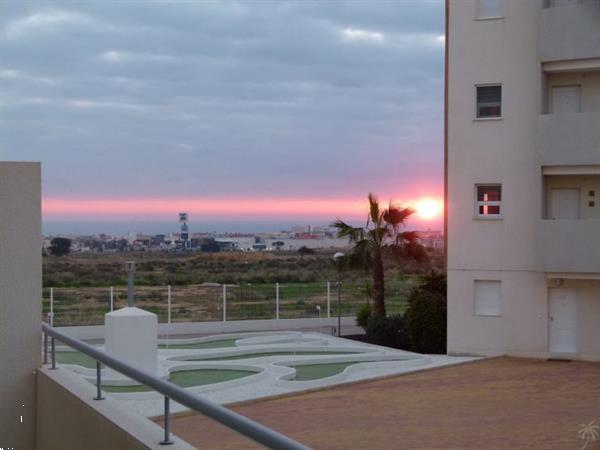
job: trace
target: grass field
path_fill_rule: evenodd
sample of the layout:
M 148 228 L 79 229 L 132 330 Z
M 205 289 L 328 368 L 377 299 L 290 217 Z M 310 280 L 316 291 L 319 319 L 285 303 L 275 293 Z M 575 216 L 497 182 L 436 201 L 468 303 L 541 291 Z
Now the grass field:
M 136 260 L 136 305 L 157 314 L 160 322 L 167 322 L 167 284 L 172 286 L 171 322 L 208 321 L 223 321 L 223 282 L 227 285 L 227 320 L 264 319 L 274 318 L 276 313 L 276 283 L 279 283 L 279 301 L 280 318 L 302 318 L 319 317 L 318 305 L 323 318 L 327 316 L 327 281 L 329 279 L 331 314 L 337 315 L 337 301 L 336 272 L 332 262 L 331 251 L 322 251 L 316 254 L 302 257 L 294 253 L 274 252 L 204 254 L 169 254 L 160 252 L 79 254 L 62 257 L 44 257 L 43 319 L 47 317 L 49 310 L 50 287 L 54 290 L 54 325 L 94 325 L 103 323 L 105 314 L 110 311 L 110 285 L 114 286 L 113 303 L 115 309 L 126 306 L 126 293 L 124 266 L 126 260 Z M 432 266 L 396 265 L 389 263 L 386 272 L 386 303 L 389 314 L 404 312 L 409 290 L 417 284 L 420 274 L 429 270 Z M 363 270 L 344 270 L 341 288 L 341 315 L 352 315 L 369 297 L 369 276 Z

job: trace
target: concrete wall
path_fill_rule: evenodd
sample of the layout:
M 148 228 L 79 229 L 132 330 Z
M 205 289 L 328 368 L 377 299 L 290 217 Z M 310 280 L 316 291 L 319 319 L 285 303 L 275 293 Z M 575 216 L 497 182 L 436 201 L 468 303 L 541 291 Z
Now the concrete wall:
M 600 229 L 600 219 L 590 219 L 588 220 L 539 220 L 539 235 L 537 239 L 537 253 L 539 257 L 539 269 L 546 272 L 560 272 L 567 273 L 571 272 L 600 274 L 600 241 L 597 234 Z
M 99 450 L 116 449 L 121 450 L 164 449 L 159 443 L 163 436 L 163 429 L 155 423 L 128 409 L 110 398 L 100 401 L 94 401 L 95 387 L 67 369 L 52 370 L 45 368 L 38 373 L 37 384 L 37 450 Z M 195 448 L 172 435 L 173 444 L 167 448 L 175 450 L 190 450 Z M 32 449 L 33 447 L 17 447 Z
M 551 61 L 571 59 L 579 59 L 597 57 L 600 46 L 600 0 L 586 0 L 580 3 L 567 6 L 544 9 L 540 12 L 539 43 L 539 54 L 541 61 Z
M 35 371 L 40 365 L 41 313 L 41 198 L 40 167 L 39 163 L 14 163 L 0 162 L 0 390 L 1 405 L 0 410 L 0 448 L 31 449 L 35 446 Z
M 535 148 L 538 154 L 538 163 L 543 166 L 562 165 L 591 165 L 599 163 L 598 156 L 600 152 L 600 128 L 598 124 L 600 120 L 600 112 L 584 112 L 571 114 L 545 114 L 537 117 Z
M 159 324 L 159 335 L 163 337 L 167 335 L 205 335 L 226 333 L 272 331 L 309 330 L 321 331 L 328 334 L 331 332 L 331 327 L 337 327 L 337 318 L 320 319 L 316 318 L 267 320 L 252 320 L 217 322 L 190 322 L 166 324 Z M 71 327 L 60 327 L 60 329 L 79 339 L 99 339 L 104 338 L 104 326 L 73 326 Z M 363 332 L 356 324 L 355 317 L 342 317 L 342 334 L 357 334 Z

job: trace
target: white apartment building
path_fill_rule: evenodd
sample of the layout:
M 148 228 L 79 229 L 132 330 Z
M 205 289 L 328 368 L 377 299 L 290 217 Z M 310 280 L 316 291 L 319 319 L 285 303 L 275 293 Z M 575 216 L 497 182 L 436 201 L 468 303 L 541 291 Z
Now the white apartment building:
M 448 352 L 454 354 L 510 355 L 600 360 L 600 0 L 447 0 L 446 180 L 448 255 Z

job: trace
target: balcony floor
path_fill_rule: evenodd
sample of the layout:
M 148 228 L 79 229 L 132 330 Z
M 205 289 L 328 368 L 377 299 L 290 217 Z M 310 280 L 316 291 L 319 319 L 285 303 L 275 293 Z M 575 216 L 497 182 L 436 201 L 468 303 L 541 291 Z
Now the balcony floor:
M 400 376 L 377 381 L 365 382 L 271 400 L 258 401 L 233 407 L 235 411 L 286 434 L 315 449 L 502 449 L 581 448 L 584 443 L 577 434 L 581 425 L 600 420 L 598 401 L 600 397 L 600 363 L 580 362 L 555 362 L 539 360 L 499 358 Z M 197 415 L 176 417 L 172 422 L 173 433 L 200 448 L 223 449 L 260 449 L 244 438 L 207 419 Z

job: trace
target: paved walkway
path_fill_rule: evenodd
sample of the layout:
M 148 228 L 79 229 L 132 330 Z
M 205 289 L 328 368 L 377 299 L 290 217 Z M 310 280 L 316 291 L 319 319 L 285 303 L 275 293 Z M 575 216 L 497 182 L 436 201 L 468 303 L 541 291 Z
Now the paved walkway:
M 501 358 L 415 373 L 377 381 L 370 381 L 277 399 L 258 401 L 233 407 L 238 412 L 288 435 L 316 449 L 365 449 L 369 450 L 390 449 L 558 449 L 581 449 L 584 443 L 578 434 L 581 424 L 593 421 L 600 425 L 600 363 L 572 362 L 554 362 L 538 360 Z M 198 448 L 215 449 L 245 449 L 260 448 L 244 438 L 205 418 L 195 415 L 176 417 L 172 422 L 173 432 Z M 600 450 L 600 439 L 587 445 L 586 450 Z

